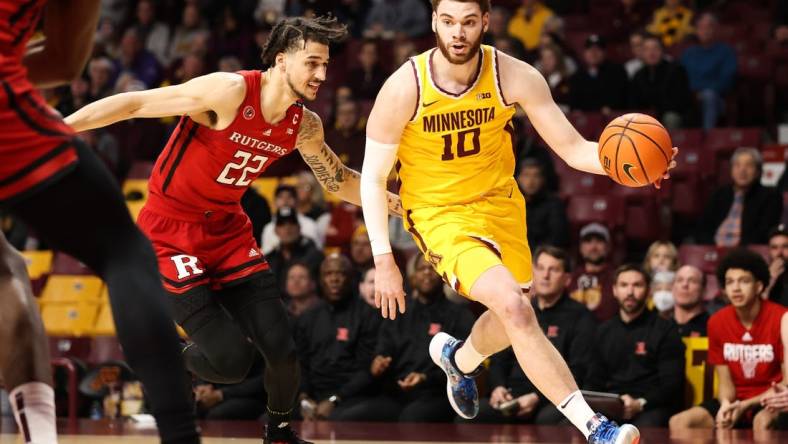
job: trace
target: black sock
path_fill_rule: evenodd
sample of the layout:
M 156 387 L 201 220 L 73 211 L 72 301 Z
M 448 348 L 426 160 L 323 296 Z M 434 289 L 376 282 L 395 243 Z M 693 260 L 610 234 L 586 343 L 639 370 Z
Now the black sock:
M 292 410 L 285 412 L 280 412 L 273 410 L 267 406 L 266 409 L 268 416 L 268 426 L 269 430 L 274 430 L 289 427 L 289 423 L 291 419 L 291 414 Z

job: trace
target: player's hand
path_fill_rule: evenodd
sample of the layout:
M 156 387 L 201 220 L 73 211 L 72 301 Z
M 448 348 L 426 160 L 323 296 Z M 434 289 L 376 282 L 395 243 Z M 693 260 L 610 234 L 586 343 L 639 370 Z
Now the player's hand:
M 668 168 L 665 174 L 654 182 L 655 189 L 660 189 L 662 181 L 670 178 L 670 170 L 676 167 L 677 163 L 675 159 L 678 153 L 678 148 L 673 146 L 673 152 L 670 163 L 669 162 Z
M 772 382 L 772 391 L 761 398 L 761 405 L 771 412 L 788 412 L 788 387 L 782 384 Z
M 507 387 L 501 386 L 497 386 L 492 392 L 490 398 L 490 406 L 494 408 L 499 408 L 502 403 L 512 400 L 513 398 L 510 392 Z
M 742 413 L 741 402 L 738 400 L 733 402 L 723 401 L 717 415 L 716 422 L 717 428 L 730 429 L 735 425 Z
M 420 384 L 426 381 L 426 375 L 423 373 L 412 372 L 403 379 L 398 381 L 398 384 L 401 389 L 406 392 L 411 390 Z
M 373 359 L 370 369 L 370 371 L 373 377 L 378 377 L 382 375 L 388 368 L 392 362 L 392 358 L 379 355 Z
M 538 404 L 539 400 L 537 393 L 528 393 L 530 394 L 523 395 L 518 398 L 519 408 L 517 415 L 521 417 L 529 415 L 533 412 Z
M 785 261 L 781 258 L 776 258 L 770 263 L 769 268 L 770 275 L 773 282 L 782 275 L 785 269 Z
M 303 396 L 300 402 L 300 409 L 301 415 L 304 420 L 313 420 L 317 419 L 316 415 L 317 411 L 317 403 L 309 397 Z
M 642 405 L 638 400 L 627 394 L 619 396 L 624 405 L 623 417 L 625 420 L 629 420 L 633 418 L 639 414 L 642 410 Z
M 374 257 L 375 265 L 375 306 L 380 309 L 383 317 L 393 320 L 396 318 L 397 310 L 399 308 L 400 313 L 404 313 L 406 308 L 405 303 L 405 295 L 403 289 L 403 279 L 391 253 L 380 255 Z

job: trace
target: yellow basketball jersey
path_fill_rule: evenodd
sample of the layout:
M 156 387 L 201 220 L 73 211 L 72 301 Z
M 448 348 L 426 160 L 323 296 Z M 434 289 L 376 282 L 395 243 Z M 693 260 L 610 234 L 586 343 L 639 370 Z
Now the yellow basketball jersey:
M 418 85 L 418 103 L 413 117 L 403 131 L 398 152 L 397 171 L 401 182 L 400 196 L 405 209 L 439 206 L 472 202 L 493 189 L 503 186 L 513 177 L 515 162 L 512 139 L 513 129 L 511 121 L 515 111 L 514 106 L 505 102 L 501 94 L 497 69 L 497 51 L 493 47 L 482 45 L 477 78 L 467 90 L 459 94 L 453 94 L 440 88 L 432 78 L 432 60 L 438 48 L 434 48 L 411 59 Z

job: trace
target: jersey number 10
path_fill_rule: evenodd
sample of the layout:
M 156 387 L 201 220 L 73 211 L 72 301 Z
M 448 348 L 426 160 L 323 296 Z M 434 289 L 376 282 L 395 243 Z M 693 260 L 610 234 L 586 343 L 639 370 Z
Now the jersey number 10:
M 252 154 L 244 151 L 238 150 L 234 155 L 235 159 L 240 159 L 240 162 L 234 163 L 228 163 L 225 167 L 222 172 L 216 180 L 217 182 L 228 185 L 233 185 L 241 187 L 246 187 L 251 183 L 252 179 L 247 179 L 248 174 L 254 175 L 260 172 L 269 158 L 262 156 Z M 243 170 L 240 177 L 230 177 L 231 173 L 236 170 Z M 250 161 L 253 163 L 257 162 L 251 166 L 247 166 Z
M 480 128 L 475 128 L 468 130 L 457 132 L 457 140 L 456 157 L 466 157 L 480 153 Z M 441 137 L 444 139 L 444 151 L 441 160 L 446 161 L 453 160 L 455 156 L 452 150 L 453 146 L 452 134 L 446 134 Z M 473 148 L 470 150 L 466 150 L 465 145 L 465 139 L 468 134 L 472 134 L 472 140 Z

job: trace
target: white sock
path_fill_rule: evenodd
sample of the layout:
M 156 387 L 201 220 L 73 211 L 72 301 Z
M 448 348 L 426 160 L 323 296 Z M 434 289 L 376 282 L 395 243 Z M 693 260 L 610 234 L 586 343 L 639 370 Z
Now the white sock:
M 573 425 L 583 433 L 587 440 L 590 433 L 587 425 L 590 420 L 595 414 L 583 397 L 579 390 L 569 394 L 557 407 L 565 417 L 571 421 Z
M 464 373 L 470 373 L 477 369 L 489 356 L 490 355 L 483 355 L 476 350 L 471 341 L 470 335 L 460 348 L 455 352 L 455 362 L 459 370 Z
M 56 421 L 54 394 L 52 387 L 42 382 L 30 382 L 17 387 L 9 393 L 9 399 L 18 428 L 26 444 L 57 444 Z

